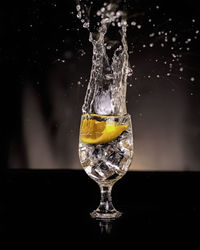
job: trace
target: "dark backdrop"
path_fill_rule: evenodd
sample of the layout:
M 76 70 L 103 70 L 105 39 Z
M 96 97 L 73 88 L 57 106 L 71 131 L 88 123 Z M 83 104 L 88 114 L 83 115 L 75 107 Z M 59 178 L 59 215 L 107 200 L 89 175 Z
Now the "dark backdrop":
M 1 132 L 4 140 L 3 154 L 9 168 L 42 168 L 49 169 L 68 168 L 77 169 L 81 168 L 78 157 L 78 138 L 81 109 L 90 73 L 92 53 L 92 47 L 88 40 L 89 32 L 82 28 L 81 22 L 76 18 L 76 1 L 54 1 L 28 0 L 26 1 L 5 1 L 1 4 L 0 15 L 0 64 L 2 72 L 1 77 L 2 124 L 3 128 Z M 199 105 L 200 99 L 199 85 L 200 81 L 200 47 L 199 43 L 200 11 L 197 1 L 147 1 L 128 1 L 128 43 L 130 54 L 130 64 L 133 69 L 133 74 L 129 79 L 127 98 L 128 111 L 132 116 L 135 146 L 135 154 L 130 170 L 200 170 L 200 109 Z M 102 0 L 93 3 L 101 5 Z M 136 27 L 133 22 L 137 23 Z

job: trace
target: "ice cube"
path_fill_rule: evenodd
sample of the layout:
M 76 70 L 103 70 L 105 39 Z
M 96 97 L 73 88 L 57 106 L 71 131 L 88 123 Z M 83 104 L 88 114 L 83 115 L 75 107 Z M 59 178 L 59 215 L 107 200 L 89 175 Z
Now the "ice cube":
M 103 179 L 105 179 L 112 175 L 115 172 L 107 166 L 107 164 L 102 161 L 99 161 L 97 165 L 96 163 L 94 167 L 93 165 L 93 171 L 98 175 Z
M 118 149 L 119 150 L 114 150 L 116 151 L 111 153 L 113 154 L 109 155 L 108 160 L 109 164 L 110 162 L 113 167 L 118 167 L 120 163 L 123 158 L 124 157 L 123 152 Z

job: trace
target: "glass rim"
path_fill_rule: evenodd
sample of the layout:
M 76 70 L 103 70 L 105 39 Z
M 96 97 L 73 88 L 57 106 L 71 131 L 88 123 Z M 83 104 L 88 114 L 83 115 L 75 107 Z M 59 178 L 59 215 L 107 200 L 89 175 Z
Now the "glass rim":
M 121 115 L 106 115 L 94 114 L 86 113 L 81 115 L 83 117 L 90 117 L 88 116 L 95 117 L 99 117 L 102 118 L 100 117 L 105 118 L 116 118 L 123 117 L 132 116 L 128 113 Z

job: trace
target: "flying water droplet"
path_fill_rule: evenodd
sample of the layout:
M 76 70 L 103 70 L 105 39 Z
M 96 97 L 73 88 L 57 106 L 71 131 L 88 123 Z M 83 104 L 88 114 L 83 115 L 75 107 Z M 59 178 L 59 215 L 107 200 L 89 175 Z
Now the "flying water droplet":
M 183 67 L 180 67 L 179 70 L 180 71 L 182 72 L 183 71 Z
M 176 42 L 176 37 L 172 37 L 172 42 Z
M 134 21 L 132 21 L 131 24 L 132 26 L 136 26 L 137 23 Z

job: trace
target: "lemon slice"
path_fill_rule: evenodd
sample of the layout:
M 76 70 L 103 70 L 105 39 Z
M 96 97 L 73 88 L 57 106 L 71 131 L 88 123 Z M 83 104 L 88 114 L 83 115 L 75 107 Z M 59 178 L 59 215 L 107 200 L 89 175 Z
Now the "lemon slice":
M 118 137 L 124 131 L 129 127 L 126 125 L 119 125 L 118 122 L 110 121 L 99 121 L 92 119 L 84 119 L 82 123 L 80 134 L 80 139 L 84 142 L 90 144 L 104 144 L 112 141 Z

